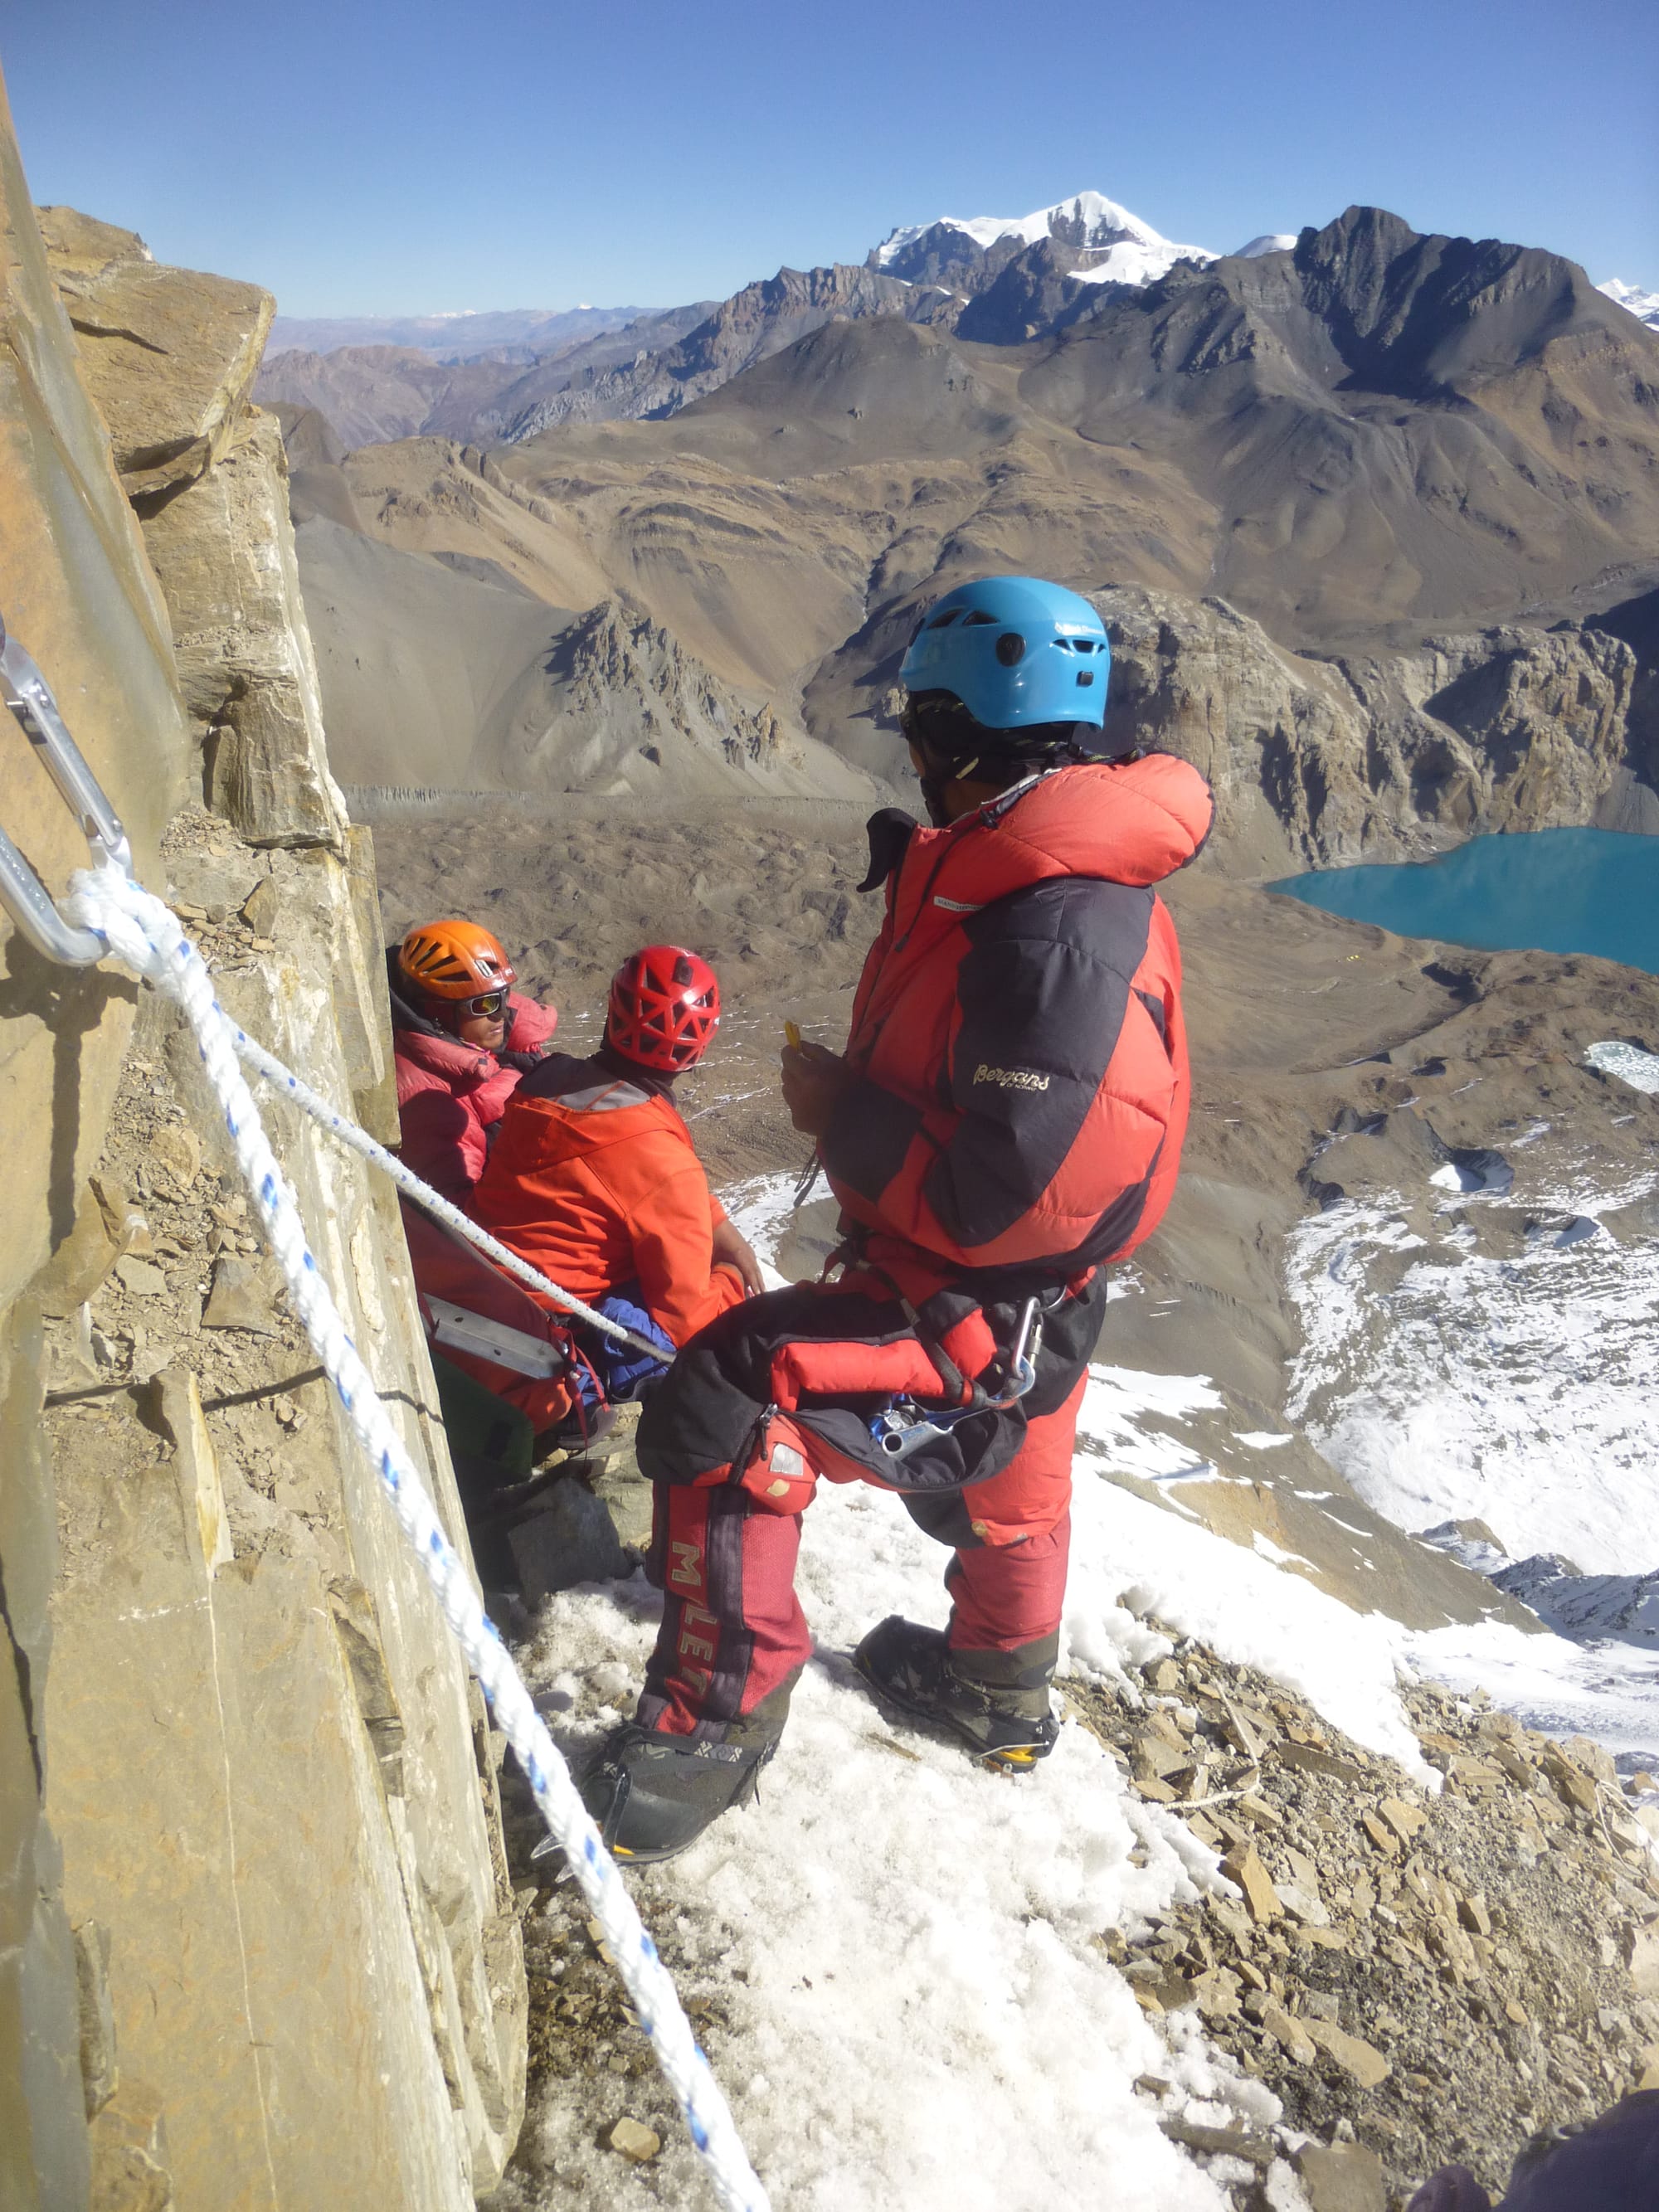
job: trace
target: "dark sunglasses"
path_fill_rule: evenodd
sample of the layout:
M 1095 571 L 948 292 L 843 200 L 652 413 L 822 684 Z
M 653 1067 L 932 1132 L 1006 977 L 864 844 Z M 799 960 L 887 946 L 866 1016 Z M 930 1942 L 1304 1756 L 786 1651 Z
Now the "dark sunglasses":
M 477 1018 L 494 1018 L 502 1013 L 506 1006 L 508 995 L 505 988 L 477 995 L 461 1003 L 461 1012 L 464 1015 Z

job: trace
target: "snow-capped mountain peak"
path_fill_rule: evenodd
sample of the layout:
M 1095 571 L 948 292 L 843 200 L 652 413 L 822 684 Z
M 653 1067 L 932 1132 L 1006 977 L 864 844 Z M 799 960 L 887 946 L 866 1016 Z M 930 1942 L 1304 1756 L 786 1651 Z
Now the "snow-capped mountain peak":
M 1297 234 L 1267 234 L 1255 237 L 1237 250 L 1233 257 L 1240 258 L 1256 258 L 1293 249 L 1297 244 Z
M 1182 258 L 1206 262 L 1217 257 L 1207 249 L 1170 241 L 1127 209 L 1096 191 L 1085 191 L 1016 218 L 940 216 L 931 222 L 895 228 L 872 257 L 876 268 L 904 273 L 893 265 L 908 259 L 910 251 L 935 230 L 963 234 L 985 252 L 1005 241 L 1024 246 L 1049 237 L 1075 248 L 1104 252 L 1107 258 L 1084 273 L 1091 280 L 1146 285 Z
M 1649 327 L 1659 331 L 1659 292 L 1645 291 L 1614 278 L 1601 283 L 1597 289 L 1634 315 Z

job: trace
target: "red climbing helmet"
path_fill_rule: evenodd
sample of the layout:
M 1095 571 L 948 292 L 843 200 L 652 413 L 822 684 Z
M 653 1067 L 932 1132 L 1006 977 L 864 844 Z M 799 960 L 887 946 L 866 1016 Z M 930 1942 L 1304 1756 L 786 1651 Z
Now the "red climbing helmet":
M 516 973 L 498 939 L 481 926 L 461 918 L 446 918 L 412 928 L 402 941 L 398 961 L 404 975 L 421 990 L 437 999 L 460 1000 L 504 990 L 516 980 Z
M 696 954 L 679 946 L 659 944 L 635 953 L 618 969 L 611 983 L 606 1026 L 606 1042 L 622 1055 L 644 1066 L 665 1073 L 679 1072 L 696 1063 L 711 1042 L 720 1018 L 720 990 L 714 969 Z

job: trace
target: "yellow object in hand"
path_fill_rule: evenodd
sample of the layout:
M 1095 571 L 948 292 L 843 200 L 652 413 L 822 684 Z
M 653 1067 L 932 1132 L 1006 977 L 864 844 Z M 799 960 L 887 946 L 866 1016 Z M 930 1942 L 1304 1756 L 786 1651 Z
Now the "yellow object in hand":
M 784 1023 L 784 1030 L 787 1046 L 791 1048 L 799 1048 L 802 1042 L 802 1034 L 798 1023 L 786 1017 Z

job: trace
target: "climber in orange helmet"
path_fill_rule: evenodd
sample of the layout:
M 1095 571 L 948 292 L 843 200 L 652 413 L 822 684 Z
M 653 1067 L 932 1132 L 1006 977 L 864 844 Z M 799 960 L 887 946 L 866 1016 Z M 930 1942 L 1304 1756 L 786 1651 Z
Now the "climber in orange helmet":
M 498 939 L 475 922 L 451 917 L 418 925 L 386 953 L 403 1158 L 409 1168 L 458 1205 L 467 1206 L 488 1156 L 492 1133 L 520 1079 L 545 1053 L 557 1024 L 556 1010 L 513 991 L 516 973 Z

